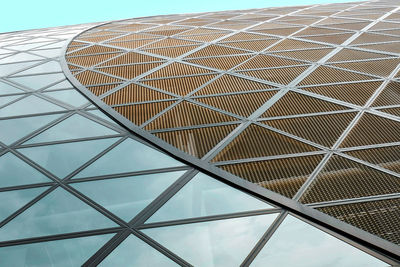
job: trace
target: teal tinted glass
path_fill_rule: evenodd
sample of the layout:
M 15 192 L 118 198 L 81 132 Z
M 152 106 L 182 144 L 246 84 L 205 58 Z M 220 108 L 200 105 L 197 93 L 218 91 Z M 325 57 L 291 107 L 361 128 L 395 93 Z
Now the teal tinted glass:
M 0 77 L 3 77 L 16 72 L 20 70 L 24 69 L 30 66 L 37 64 L 39 62 L 19 62 L 21 63 L 16 63 L 0 65 Z M 2 90 L 0 89 L 0 95 Z M 1 88 L 1 84 L 0 87 Z
M 7 153 L 0 157 L 0 187 L 19 186 L 19 185 L 32 184 L 44 182 L 51 182 L 46 176 L 35 169 L 11 153 Z
M 4 96 L 0 97 L 0 107 L 22 96 L 18 95 L 16 96 Z
M 172 220 L 214 215 L 241 212 L 255 210 L 272 208 L 273 207 L 257 199 L 202 173 L 197 175 L 178 192 L 155 213 L 147 222 L 152 222 Z
M 124 220 L 129 221 L 158 196 L 169 186 L 179 178 L 184 172 L 172 172 L 170 173 L 162 173 L 147 175 L 134 176 L 121 178 L 71 184 L 75 188 L 79 191 L 115 214 Z
M 68 80 L 64 80 L 60 82 L 53 85 L 49 87 L 44 90 L 45 91 L 60 89 L 73 88 L 72 84 L 67 81 Z
M 59 81 L 65 78 L 64 74 L 62 73 L 57 73 L 53 74 L 36 75 L 26 76 L 8 78 L 12 81 L 27 87 L 35 90 L 40 89 L 53 83 L 57 81 Z
M 77 91 L 74 89 L 70 90 L 64 90 L 60 91 L 48 92 L 44 93 L 44 94 L 60 101 L 76 107 L 81 106 L 84 104 L 88 103 L 88 100 L 84 97 Z
M 131 139 L 127 139 L 116 147 L 79 173 L 75 178 L 103 175 L 109 174 L 129 172 L 163 168 L 180 166 L 184 165 L 171 157 L 164 154 L 139 142 L 135 141 Z
M 231 219 L 189 224 L 147 229 L 141 231 L 146 234 L 194 266 L 239 266 L 262 236 L 277 216 L 276 214 L 270 214 L 266 215 L 244 217 Z
M 68 174 L 101 152 L 117 140 L 116 138 L 107 138 L 109 139 L 104 139 L 88 141 L 67 143 L 18 149 L 21 153 L 60 178 L 64 178 Z
M 59 62 L 55 61 L 49 61 L 45 63 L 44 63 L 26 70 L 18 73 L 18 75 L 23 75 L 36 74 L 54 72 L 61 72 L 62 70 L 60 65 Z M 29 83 L 27 86 L 29 87 Z
M 14 103 L 0 109 L 0 117 L 17 116 L 31 114 L 36 114 L 49 112 L 60 111 L 65 110 L 57 105 L 51 103 L 41 98 L 31 95 L 20 100 Z
M 105 120 L 110 123 L 115 124 L 116 124 L 112 119 L 105 115 L 102 111 L 98 110 L 89 110 L 91 111 L 86 111 L 100 118 Z
M 32 200 L 47 189 L 50 187 L 41 187 L 39 188 L 35 188 L 20 190 L 16 190 L 10 191 L 0 192 L 0 222 L 2 221 Z
M 116 134 L 118 133 L 104 126 L 77 114 L 75 114 L 57 124 L 45 131 L 34 137 L 26 142 L 27 144 L 44 142 L 59 141 L 63 140 L 84 138 L 91 137 L 110 135 Z
M 24 92 L 19 89 L 6 83 L 2 82 L 0 82 L 0 95 L 9 94 L 20 93 Z
M 389 265 L 324 232 L 292 216 L 288 216 L 282 223 L 252 263 L 251 266 L 275 266 L 290 267 L 294 266 L 301 267 L 317 267 L 321 266 L 330 267 L 350 267 L 359 266 L 372 267 L 387 266 Z
M 178 266 L 177 264 L 153 248 L 143 241 L 136 237 L 131 235 L 126 239 L 115 249 L 101 262 L 99 266 L 108 266 L 112 267 L 117 266 L 133 266 L 161 266 L 165 267 L 170 266 Z
M 60 56 L 60 49 L 45 49 L 41 50 L 34 50 L 30 52 L 33 53 L 37 55 L 49 58 L 57 57 Z
M 112 237 L 112 233 L 106 235 L 102 235 L 60 240 L 22 245 L 0 248 L 0 257 L 2 266 L 16 266 L 37 267 L 41 266 L 62 267 L 71 267 L 80 266 L 88 259 L 102 246 Z
M 43 60 L 43 57 L 38 56 L 26 53 L 21 52 L 4 58 L 0 59 L 0 64 L 12 63 L 26 61 L 39 60 Z
M 46 125 L 60 116 L 61 115 L 45 115 L 43 116 L 39 116 L 23 118 L 0 120 L 0 141 L 8 145 L 20 139 L 34 131 Z
M 31 207 L 19 215 L 0 229 L 0 241 L 19 239 L 67 233 L 90 230 L 113 227 L 117 226 L 116 224 L 91 207 L 63 189 L 57 188 L 36 203 Z

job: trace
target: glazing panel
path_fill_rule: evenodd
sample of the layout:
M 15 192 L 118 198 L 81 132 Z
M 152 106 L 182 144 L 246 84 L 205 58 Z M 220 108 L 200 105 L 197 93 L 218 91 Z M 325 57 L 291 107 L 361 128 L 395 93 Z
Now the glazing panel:
M 0 117 L 15 116 L 25 115 L 30 114 L 36 114 L 48 112 L 59 111 L 65 110 L 64 109 L 56 105 L 35 96 L 31 95 L 1 109 L 0 110 Z
M 44 116 L 39 116 L 23 118 L 12 119 L 4 120 L 0 120 L 0 141 L 8 145 L 20 139 L 33 131 L 38 129 L 46 125 L 60 116 L 61 115 L 48 115 Z
M 25 86 L 32 89 L 36 90 L 42 88 L 51 84 L 57 81 L 59 81 L 65 78 L 64 74 L 62 73 L 57 73 L 53 74 L 34 75 L 30 76 L 12 77 L 8 78 L 12 81 Z
M 18 75 L 25 75 L 36 74 L 54 72 L 62 72 L 62 70 L 60 66 L 60 63 L 56 61 L 49 61 L 47 62 L 39 65 L 26 70 L 18 73 Z
M 10 191 L 0 192 L 0 222 L 2 221 L 32 200 L 47 189 L 50 187 L 42 187 L 40 188 L 35 188 L 20 190 L 16 190 Z
M 79 173 L 75 178 L 80 178 L 84 177 L 129 172 L 163 168 L 180 166 L 184 165 L 182 163 L 177 161 L 171 157 L 145 145 L 131 139 L 127 139 L 116 147 Z
M 71 186 L 112 212 L 124 220 L 129 221 L 139 213 L 144 208 L 182 175 L 185 172 L 172 172 L 168 173 L 163 173 L 147 175 L 135 176 L 103 180 L 73 184 Z
M 68 80 L 64 80 L 60 82 L 49 87 L 44 90 L 45 91 L 60 89 L 73 88 L 72 84 L 67 81 Z
M 118 133 L 104 126 L 77 114 L 71 116 L 45 131 L 29 140 L 26 142 L 27 144 L 45 142 L 58 141 L 63 140 L 83 138 L 109 135 L 118 134 Z
M 7 153 L 0 157 L 0 187 L 18 186 L 19 185 L 32 184 L 44 182 L 50 182 L 50 180 L 44 175 L 11 153 Z
M 80 266 L 112 237 L 112 233 L 106 235 L 102 235 L 60 240 L 23 245 L 0 248 L 0 252 L 1 264 L 5 266 L 16 266 L 37 267 L 41 266 L 62 267 L 71 267 Z
M 63 102 L 76 107 L 82 106 L 84 104 L 88 103 L 88 100 L 79 93 L 74 89 L 72 90 L 66 90 L 50 92 L 45 92 L 44 94 Z
M 105 228 L 114 227 L 117 225 L 97 211 L 63 189 L 57 188 L 49 194 L 44 197 L 31 207 L 19 215 L 0 229 L 0 241 L 4 241 L 18 239 L 43 236 L 67 233 Z
M 105 120 L 109 122 L 109 123 L 116 124 L 112 119 L 105 115 L 102 111 L 98 110 L 88 110 L 90 111 L 86 111 Z
M 19 63 L 12 63 L 1 65 L 0 66 L 0 77 L 3 76 L 3 77 L 8 75 L 17 71 L 33 65 L 39 63 L 37 62 L 23 62 Z
M 12 50 L 17 50 L 21 51 L 28 50 L 38 47 L 48 44 L 49 44 L 49 42 L 45 42 L 43 43 L 33 43 L 27 44 L 15 45 L 9 46 L 6 48 L 14 49 Z
M 290 267 L 294 266 L 299 267 L 318 267 L 320 266 L 333 267 L 339 266 L 344 267 L 351 267 L 358 266 L 369 267 L 387 266 L 389 265 L 340 240 L 294 217 L 289 215 L 282 223 L 252 263 L 251 266 L 275 266 Z
M 49 58 L 57 57 L 61 55 L 60 49 L 46 49 L 42 50 L 39 50 L 29 51 L 37 55 L 42 56 Z
M 0 82 L 0 95 L 7 94 L 21 93 L 24 91 L 21 91 L 21 90 L 10 85 L 2 82 Z
M 270 205 L 219 181 L 202 173 L 199 173 L 156 212 L 147 222 L 152 222 L 173 220 L 222 214 L 248 211 L 272 208 Z
M 115 142 L 118 138 L 107 138 L 109 139 L 104 139 L 80 142 L 76 142 L 42 146 L 18 149 L 18 151 L 41 166 L 60 178 L 63 178 L 70 173 Z
M 126 239 L 101 262 L 99 266 L 108 266 L 112 267 L 117 266 L 126 266 L 124 267 L 133 266 L 161 266 L 165 267 L 170 266 L 178 266 L 177 264 L 140 239 L 132 235 L 131 235 Z
M 21 53 L 14 54 L 14 55 L 3 58 L 0 60 L 0 64 L 12 63 L 24 61 L 43 60 L 43 57 L 42 57 L 21 52 Z
M 244 217 L 225 220 L 221 220 L 199 223 L 147 229 L 142 230 L 144 233 L 190 263 L 195 266 L 239 266 L 262 236 L 277 216 L 277 214 L 267 214 L 258 216 Z
M 22 96 L 18 95 L 16 96 L 6 96 L 0 97 L 0 107 Z

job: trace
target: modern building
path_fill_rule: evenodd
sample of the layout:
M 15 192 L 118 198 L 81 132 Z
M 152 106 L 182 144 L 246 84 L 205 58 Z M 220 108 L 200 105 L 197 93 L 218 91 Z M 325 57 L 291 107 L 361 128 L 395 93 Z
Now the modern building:
M 6 33 L 0 35 L 0 266 L 360 266 L 399 266 L 400 255 L 400 2 L 392 0 L 158 16 L 100 23 Z

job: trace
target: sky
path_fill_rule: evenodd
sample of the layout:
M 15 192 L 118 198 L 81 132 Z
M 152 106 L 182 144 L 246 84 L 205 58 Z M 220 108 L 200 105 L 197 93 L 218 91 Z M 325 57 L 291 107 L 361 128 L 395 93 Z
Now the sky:
M 34 29 L 94 22 L 123 19 L 145 16 L 215 11 L 257 8 L 261 8 L 277 6 L 287 6 L 330 3 L 335 2 L 350 2 L 350 0 L 70 0 L 66 1 L 56 0 L 4 0 L 1 5 L 2 11 L 0 17 L 0 33 L 30 29 Z

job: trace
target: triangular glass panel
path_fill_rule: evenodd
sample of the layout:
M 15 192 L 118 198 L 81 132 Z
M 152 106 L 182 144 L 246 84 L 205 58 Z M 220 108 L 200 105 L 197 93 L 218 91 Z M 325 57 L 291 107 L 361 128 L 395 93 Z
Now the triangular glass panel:
M 70 173 L 93 157 L 101 152 L 117 140 L 117 138 L 107 138 L 109 139 L 104 139 L 88 141 L 67 143 L 43 146 L 18 149 L 18 151 L 38 164 L 60 178 L 63 178 Z M 110 163 L 115 165 L 115 162 Z M 127 155 L 121 154 L 125 156 Z
M 180 225 L 157 228 L 150 228 L 141 231 L 182 258 L 194 266 L 239 266 L 275 219 L 278 214 L 266 214 L 268 215 L 253 216 L 230 219 Z
M 59 62 L 55 61 L 49 61 L 47 62 L 39 65 L 24 71 L 18 73 L 18 75 L 25 75 L 36 74 L 52 72 L 61 72 L 62 70 Z
M 100 118 L 107 121 L 108 122 L 114 124 L 116 124 L 116 122 L 115 122 L 101 111 L 99 110 L 88 110 L 87 112 Z
M 88 100 L 74 89 L 70 90 L 66 90 L 50 92 L 45 92 L 44 94 L 70 105 L 77 107 L 81 106 L 84 104 L 88 103 Z
M 64 110 L 64 109 L 41 98 L 31 95 L 1 109 L 0 110 L 0 117 L 17 116 L 31 114 L 36 114 L 56 111 L 60 111 Z
M 45 116 L 40 116 L 21 118 L 4 120 L 0 120 L 0 141 L 7 145 L 8 145 L 20 139 L 35 130 L 49 123 L 59 117 L 61 115 L 47 115 Z
M 0 82 L 0 95 L 7 94 L 20 93 L 23 92 L 19 89 L 6 83 Z
M 45 89 L 44 91 L 48 91 L 52 90 L 61 89 L 73 88 L 73 85 L 66 80 L 64 80 L 60 82 Z
M 108 266 L 112 267 L 115 266 L 163 266 L 167 267 L 171 266 L 178 266 L 177 264 L 146 243 L 140 239 L 132 235 L 130 235 L 114 250 L 98 265 L 103 267 Z
M 70 117 L 66 119 L 54 126 L 34 137 L 26 142 L 27 144 L 43 142 L 61 141 L 62 140 L 75 139 L 91 137 L 110 135 L 116 134 L 118 133 L 110 129 L 80 115 L 75 114 Z
M 19 45 L 7 46 L 7 48 L 20 51 L 30 50 L 44 45 L 49 44 L 49 42 L 45 42 L 43 43 L 35 43 L 23 44 Z
M 133 218 L 144 208 L 164 191 L 168 187 L 180 177 L 184 172 L 180 171 L 178 172 L 163 173 L 126 177 L 113 179 L 109 179 L 87 182 L 72 184 L 71 186 L 112 212 L 124 220 L 128 222 Z
M 139 142 L 131 139 L 127 139 L 109 152 L 93 163 L 73 178 L 79 178 L 91 176 L 105 175 L 110 174 L 130 172 L 164 168 L 182 166 L 183 164 L 169 156 Z
M 147 221 L 148 223 L 161 221 L 176 220 L 184 219 L 188 218 L 208 216 L 248 211 L 272 208 L 273 207 L 253 197 L 202 173 L 197 175 L 169 200 Z
M 33 188 L 21 190 L 14 190 L 10 191 L 0 192 L 0 222 L 2 221 L 32 200 L 47 189 L 50 187 L 41 187 L 39 188 Z
M 46 176 L 35 169 L 11 153 L 7 153 L 0 157 L 0 187 L 19 186 L 19 185 L 32 184 L 46 182 L 51 182 Z
M 57 81 L 59 81 L 65 78 L 64 74 L 60 73 L 55 73 L 53 74 L 47 74 L 35 75 L 27 76 L 15 77 L 11 77 L 9 78 L 10 80 L 35 90 L 40 89 Z
M 63 46 L 65 43 L 65 41 L 62 41 L 58 42 L 44 46 L 40 47 L 43 49 L 59 48 L 63 47 Z
M 117 226 L 116 224 L 96 210 L 61 188 L 58 188 L 45 196 L 31 207 L 19 215 L 0 229 L 0 241 L 28 238 L 75 232 L 113 227 Z
M 80 266 L 87 260 L 113 236 L 113 234 L 107 234 L 105 235 L 100 235 L 76 238 L 51 241 L 5 247 L 0 248 L 0 258 L 2 259 L 2 263 L 6 266 L 68 266 Z
M 0 107 L 18 98 L 18 97 L 22 97 L 19 95 L 15 95 L 17 96 L 6 96 L 0 97 Z
M 19 62 L 21 63 L 8 64 L 0 65 L 0 76 L 2 76 L 4 77 L 17 71 L 36 64 L 39 62 Z
M 45 49 L 43 50 L 38 50 L 30 51 L 30 52 L 35 54 L 41 56 L 49 58 L 52 58 L 61 56 L 61 52 L 60 49 Z
M 289 215 L 282 223 L 260 252 L 250 266 L 274 266 L 289 267 L 293 266 L 300 267 L 337 266 L 345 267 L 360 266 L 370 267 L 381 266 L 388 266 L 388 264 L 383 262 L 360 250 L 298 219 Z
M 42 60 L 45 58 L 34 55 L 26 53 L 18 53 L 1 59 L 0 60 L 0 64 L 13 63 L 25 61 Z

